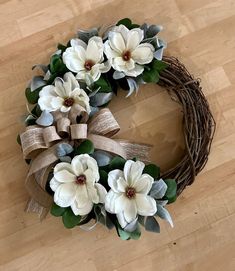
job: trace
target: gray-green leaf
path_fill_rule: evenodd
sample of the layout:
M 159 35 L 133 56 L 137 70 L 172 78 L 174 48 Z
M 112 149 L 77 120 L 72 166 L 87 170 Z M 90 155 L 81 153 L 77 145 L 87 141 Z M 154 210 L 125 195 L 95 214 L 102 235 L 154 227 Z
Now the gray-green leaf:
M 156 219 L 152 216 L 150 216 L 146 218 L 145 224 L 145 228 L 146 230 L 151 232 L 160 233 L 160 226 Z

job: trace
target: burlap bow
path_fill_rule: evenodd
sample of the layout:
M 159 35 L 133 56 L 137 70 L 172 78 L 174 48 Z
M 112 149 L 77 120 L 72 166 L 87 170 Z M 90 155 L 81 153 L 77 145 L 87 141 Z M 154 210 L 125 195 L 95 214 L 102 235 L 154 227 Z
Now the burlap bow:
M 49 174 L 55 162 L 59 159 L 56 153 L 56 150 L 59 144 L 66 142 L 72 145 L 77 144 L 84 139 L 89 139 L 93 142 L 95 149 L 106 151 L 115 155 L 118 155 L 126 159 L 131 159 L 135 157 L 143 161 L 149 161 L 148 157 L 151 145 L 132 143 L 126 140 L 111 139 L 112 136 L 118 133 L 120 127 L 112 114 L 108 108 L 102 109 L 90 119 L 86 111 L 82 107 L 78 106 L 69 111 L 71 112 L 66 115 L 58 112 L 54 113 L 54 125 L 47 127 L 43 127 L 36 125 L 27 127 L 25 132 L 20 135 L 24 158 L 31 159 L 30 167 L 26 181 L 26 187 L 31 197 L 26 209 L 27 211 L 31 211 L 39 213 L 41 218 L 45 216 L 52 203 L 53 200 L 51 196 L 46 190 L 46 186 Z M 79 118 L 79 124 L 77 122 Z

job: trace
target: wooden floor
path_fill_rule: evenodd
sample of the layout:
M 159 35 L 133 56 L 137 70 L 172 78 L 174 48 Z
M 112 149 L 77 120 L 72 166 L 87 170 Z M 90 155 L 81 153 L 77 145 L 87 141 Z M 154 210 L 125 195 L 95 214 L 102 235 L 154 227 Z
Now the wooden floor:
M 121 0 L 42 0 L 38 1 L 26 0 L 0 0 L 0 192 L 0 270 L 15 271 L 55 270 L 106 271 L 158 270 L 167 271 L 235 271 L 235 78 L 235 0 L 229 0 Z M 128 15 L 138 23 L 146 22 L 163 24 L 165 29 L 161 36 L 169 42 L 167 54 L 177 56 L 195 76 L 201 78 L 204 89 L 217 123 L 217 129 L 209 161 L 204 170 L 197 178 L 195 183 L 185 191 L 169 209 L 174 219 L 175 226 L 172 230 L 165 222 L 161 223 L 162 231 L 160 235 L 144 233 L 139 241 L 120 241 L 116 235 L 100 226 L 95 231 L 85 232 L 79 229 L 65 230 L 59 220 L 49 215 L 41 224 L 36 215 L 23 213 L 28 197 L 23 185 L 28 166 L 22 161 L 22 155 L 15 139 L 22 126 L 21 117 L 26 111 L 24 93 L 24 88 L 32 75 L 31 66 L 36 63 L 47 63 L 49 55 L 55 50 L 56 43 L 66 41 L 73 36 L 77 29 L 110 24 Z M 120 93 L 110 106 L 123 129 L 117 136 L 155 144 L 151 159 L 165 170 L 176 163 L 182 154 L 184 146 L 181 133 L 181 117 L 180 108 L 172 101 L 164 90 L 150 85 L 141 88 L 138 96 L 125 99 L 124 93 Z

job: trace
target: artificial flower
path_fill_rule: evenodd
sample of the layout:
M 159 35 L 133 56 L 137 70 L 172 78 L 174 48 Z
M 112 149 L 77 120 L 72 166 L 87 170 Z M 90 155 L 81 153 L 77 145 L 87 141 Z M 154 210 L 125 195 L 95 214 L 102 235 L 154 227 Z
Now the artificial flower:
M 136 219 L 137 215 L 147 216 L 151 216 L 156 213 L 157 209 L 156 201 L 150 196 L 148 194 L 153 184 L 154 180 L 151 176 L 147 174 L 143 174 L 143 170 L 145 166 L 144 163 L 139 161 L 135 162 L 131 160 L 125 162 L 124 171 L 117 169 L 109 172 L 108 177 L 108 183 L 111 188 L 106 196 L 105 205 L 106 210 L 111 213 L 116 214 L 119 224 L 124 228 L 128 224 L 132 222 Z
M 104 47 L 102 39 L 99 37 L 95 36 L 89 39 L 88 44 L 79 39 L 72 39 L 70 43 L 71 43 L 71 47 L 67 48 L 63 55 L 63 61 L 69 70 L 76 73 L 76 78 L 79 80 L 85 81 L 88 85 L 95 81 L 99 79 L 102 73 L 106 73 L 111 67 L 108 61 L 104 62 L 104 58 L 103 51 Z
M 112 67 L 117 71 L 122 72 L 126 75 L 136 77 L 141 74 L 144 70 L 143 65 L 150 63 L 153 59 L 154 47 L 149 43 L 141 43 L 144 38 L 144 32 L 139 28 L 135 28 L 130 30 L 123 25 L 115 26 L 108 34 L 108 39 L 105 43 L 105 47 L 104 51 L 108 59 L 110 59 Z
M 89 97 L 83 89 L 81 89 L 79 83 L 71 72 L 69 72 L 64 75 L 64 78 L 56 78 L 54 85 L 50 85 L 43 87 L 39 94 L 39 98 L 38 103 L 42 111 L 46 110 L 47 111 L 51 112 L 59 110 L 62 112 L 66 112 L 70 111 L 71 107 L 77 104 L 81 106 L 86 110 L 89 115 L 90 112 Z
M 99 175 L 98 166 L 96 160 L 87 154 L 76 155 L 72 160 L 71 163 L 72 164 L 63 162 L 57 164 L 54 169 L 54 177 L 50 181 L 50 186 L 54 192 L 54 201 L 58 206 L 63 207 L 70 207 L 75 215 L 87 215 L 92 209 L 94 204 L 104 203 L 106 194 L 106 189 L 102 185 L 98 183 L 99 179 Z

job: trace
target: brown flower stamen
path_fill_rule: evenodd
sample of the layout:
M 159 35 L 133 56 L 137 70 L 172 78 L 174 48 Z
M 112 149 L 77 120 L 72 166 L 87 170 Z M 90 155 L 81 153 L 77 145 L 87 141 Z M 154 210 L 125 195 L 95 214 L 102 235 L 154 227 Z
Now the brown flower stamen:
M 84 65 L 84 66 L 86 70 L 90 71 L 95 64 L 92 60 L 87 60 Z
M 82 174 L 83 175 L 80 175 L 77 177 L 75 183 L 76 181 L 76 184 L 80 185 L 84 185 L 86 182 L 86 176 Z
M 129 61 L 131 57 L 131 52 L 129 51 L 125 51 L 122 55 L 123 60 L 125 61 Z
M 72 98 L 65 98 L 64 103 L 63 102 L 64 106 L 69 107 L 71 107 L 74 103 L 74 99 Z
M 130 199 L 131 199 L 135 198 L 136 192 L 135 188 L 131 187 L 127 187 L 125 193 L 126 197 Z

